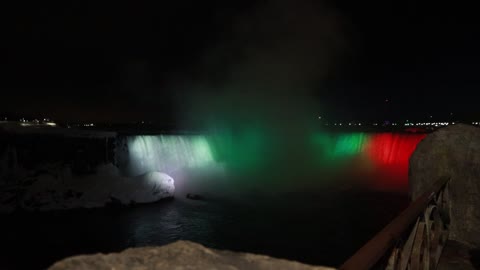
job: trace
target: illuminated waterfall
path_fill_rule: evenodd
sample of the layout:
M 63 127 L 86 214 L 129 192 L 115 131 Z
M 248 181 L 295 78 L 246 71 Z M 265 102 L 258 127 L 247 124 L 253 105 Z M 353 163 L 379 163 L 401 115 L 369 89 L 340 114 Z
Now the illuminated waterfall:
M 366 153 L 365 153 L 374 165 L 374 172 L 371 176 L 371 185 L 379 189 L 408 190 L 408 170 L 410 157 L 416 149 L 417 145 L 426 135 L 424 134 L 407 134 L 385 133 L 380 133 L 378 134 L 372 134 L 368 145 L 365 147 Z
M 154 171 L 164 172 L 168 174 L 186 168 L 197 168 L 209 165 L 215 161 L 207 139 L 203 136 L 169 135 L 158 135 L 156 136 L 133 136 L 127 138 L 128 154 L 128 158 L 127 171 L 132 175 L 139 175 L 147 172 Z
M 371 135 L 369 144 L 366 149 L 371 159 L 373 159 L 376 163 L 385 164 L 395 164 L 408 166 L 408 162 L 411 155 L 415 150 L 417 145 L 426 135 L 422 134 L 418 135 L 412 135 L 389 133 L 380 133 Z
M 353 166 L 352 162 L 357 161 L 354 174 L 360 174 L 369 179 L 369 185 L 374 188 L 396 190 L 400 189 L 405 190 L 408 185 L 408 165 L 410 156 L 414 151 L 417 145 L 426 135 L 422 134 L 380 133 L 354 133 L 334 134 L 318 133 L 312 135 L 311 140 L 313 153 L 317 166 L 339 172 L 351 170 Z
M 194 136 L 180 135 L 132 136 L 127 138 L 127 161 L 123 164 L 129 175 L 133 176 L 152 171 L 158 171 L 173 175 L 182 175 L 185 169 L 211 169 L 219 165 L 227 170 L 233 175 L 240 175 L 239 180 L 243 183 L 250 181 L 266 183 L 267 179 L 276 179 L 268 184 L 280 183 L 279 175 L 272 176 L 274 172 L 284 173 L 291 171 L 297 175 L 301 172 L 317 174 L 311 177 L 319 184 L 326 180 L 326 172 L 335 174 L 339 173 L 352 172 L 352 181 L 360 177 L 369 179 L 368 185 L 374 188 L 391 189 L 405 189 L 408 185 L 408 161 L 417 144 L 426 136 L 423 134 L 379 133 L 321 133 L 311 134 L 310 140 L 296 138 L 293 145 L 298 145 L 297 153 L 292 153 L 292 149 L 270 134 L 259 130 L 247 130 L 241 133 L 214 135 L 198 135 Z M 240 177 L 243 172 L 263 172 L 267 173 L 259 177 Z M 280 157 L 289 155 L 295 157 L 286 162 Z M 288 181 L 296 178 L 285 174 Z M 188 177 L 198 176 L 198 170 Z M 302 159 L 301 152 L 306 159 Z M 301 167 L 302 162 L 307 165 Z M 231 178 L 229 182 L 235 181 Z

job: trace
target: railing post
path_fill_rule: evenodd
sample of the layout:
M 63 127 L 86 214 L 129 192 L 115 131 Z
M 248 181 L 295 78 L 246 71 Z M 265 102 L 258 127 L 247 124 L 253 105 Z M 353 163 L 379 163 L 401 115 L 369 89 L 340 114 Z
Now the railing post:
M 444 178 L 439 180 L 426 192 L 418 198 L 406 209 L 368 242 L 339 268 L 343 270 L 358 270 L 369 269 L 376 265 L 382 257 L 385 257 L 392 248 L 394 253 L 390 258 L 389 269 L 406 269 L 410 264 L 410 269 L 427 269 L 431 266 L 436 267 L 445 240 L 445 225 L 440 214 L 440 209 L 436 206 L 439 196 L 444 201 L 443 191 L 449 179 Z M 400 246 L 396 243 L 407 233 L 407 231 L 416 221 L 417 221 L 407 241 L 404 245 Z M 434 254 L 430 255 L 431 249 L 435 249 Z M 428 260 L 425 262 L 424 254 Z M 402 256 L 397 256 L 398 252 Z M 434 246 L 430 245 L 432 241 Z M 397 249 L 401 249 L 400 253 Z

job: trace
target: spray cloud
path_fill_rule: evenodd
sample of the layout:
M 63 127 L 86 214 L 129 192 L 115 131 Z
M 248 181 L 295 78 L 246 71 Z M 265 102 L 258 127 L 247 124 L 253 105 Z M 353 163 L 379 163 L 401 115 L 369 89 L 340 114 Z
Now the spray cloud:
M 344 49 L 345 41 L 342 31 L 342 19 L 335 10 L 318 1 L 308 0 L 299 1 L 287 0 L 265 0 L 258 3 L 246 12 L 234 18 L 218 43 L 207 50 L 194 73 L 193 79 L 185 84 L 187 96 L 180 96 L 178 106 L 183 113 L 183 120 L 186 126 L 199 126 L 210 131 L 216 155 L 234 168 L 273 172 L 271 168 L 285 168 L 275 176 L 269 173 L 268 178 L 288 177 L 285 171 L 307 171 L 309 155 L 308 137 L 314 128 L 313 122 L 317 118 L 318 103 L 315 99 L 315 92 L 320 89 L 322 80 L 335 68 L 336 61 Z

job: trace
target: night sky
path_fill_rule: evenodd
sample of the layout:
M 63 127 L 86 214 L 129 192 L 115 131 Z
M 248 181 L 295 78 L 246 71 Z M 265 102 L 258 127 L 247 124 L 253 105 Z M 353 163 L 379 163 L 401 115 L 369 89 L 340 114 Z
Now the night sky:
M 288 107 L 289 115 L 306 102 L 312 117 L 322 116 L 328 119 L 421 119 L 432 115 L 438 119 L 449 119 L 451 113 L 458 118 L 480 118 L 478 103 L 480 47 L 479 24 L 474 4 L 463 4 L 459 1 L 445 3 L 438 1 L 325 1 L 263 0 L 205 1 L 183 0 L 179 1 L 134 2 L 110 4 L 93 1 L 53 4 L 25 2 L 2 8 L 4 20 L 1 46 L 2 56 L 0 114 L 41 117 L 46 116 L 63 121 L 105 121 L 122 122 L 146 120 L 167 123 L 182 121 L 187 115 L 202 118 L 206 107 L 232 106 L 237 111 L 258 107 Z M 276 110 L 252 110 L 259 114 Z

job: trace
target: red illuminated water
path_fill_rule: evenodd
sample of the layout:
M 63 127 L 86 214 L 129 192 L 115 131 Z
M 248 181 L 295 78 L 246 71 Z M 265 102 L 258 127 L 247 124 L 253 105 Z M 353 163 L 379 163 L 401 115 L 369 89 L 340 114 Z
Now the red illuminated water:
M 408 134 L 386 133 L 377 134 L 371 135 L 368 143 L 365 148 L 365 153 L 372 162 L 374 166 L 374 170 L 371 179 L 371 183 L 374 188 L 384 190 L 406 190 L 408 187 L 408 175 L 409 161 L 410 157 L 415 150 L 418 143 L 427 135 L 423 134 Z

